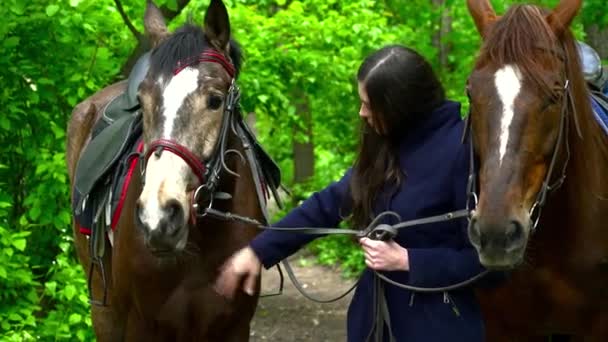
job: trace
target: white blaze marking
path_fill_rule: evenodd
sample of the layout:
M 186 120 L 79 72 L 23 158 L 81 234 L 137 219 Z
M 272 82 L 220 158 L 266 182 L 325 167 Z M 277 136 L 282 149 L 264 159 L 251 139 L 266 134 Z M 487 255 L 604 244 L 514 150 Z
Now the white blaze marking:
M 506 152 L 509 139 L 510 127 L 513 121 L 514 113 L 514 104 L 521 88 L 521 83 L 520 79 L 521 75 L 517 66 L 508 65 L 498 70 L 495 75 L 495 83 L 498 94 L 502 104 L 503 111 L 501 119 L 500 147 L 499 152 L 500 153 L 499 166 L 501 165 Z
M 189 199 L 187 196 L 187 178 L 180 176 L 188 173 L 189 167 L 181 158 L 172 153 L 164 151 L 158 159 L 153 154 L 150 158 L 146 167 L 145 180 L 145 184 L 140 198 L 143 204 L 142 221 L 148 225 L 151 231 L 157 229 L 162 217 L 163 212 L 162 207 L 169 199 L 174 199 L 180 202 L 185 210 L 185 219 L 189 214 Z
M 198 69 L 192 68 L 189 67 L 181 71 L 170 80 L 163 92 L 164 116 L 165 119 L 163 133 L 163 137 L 170 138 L 173 130 L 178 110 L 182 105 L 185 98 L 191 93 L 197 89 L 198 85 L 198 77 L 199 73 Z

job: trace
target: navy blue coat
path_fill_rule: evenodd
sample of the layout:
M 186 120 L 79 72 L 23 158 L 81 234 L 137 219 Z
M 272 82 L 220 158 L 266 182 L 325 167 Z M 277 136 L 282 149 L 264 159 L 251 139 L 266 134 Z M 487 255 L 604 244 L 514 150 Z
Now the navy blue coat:
M 376 214 L 386 210 L 396 211 L 403 220 L 410 220 L 444 213 L 465 208 L 468 168 L 468 147 L 461 144 L 463 124 L 458 103 L 447 101 L 406 133 L 400 144 L 400 166 L 407 175 L 399 190 L 392 195 L 380 196 Z M 484 337 L 483 321 L 472 288 L 458 290 L 447 293 L 414 293 L 386 284 L 385 294 L 390 313 L 393 336 L 399 341 L 464 341 L 468 342 L 483 341 Z M 394 280 L 416 286 L 431 287 L 450 285 L 470 278 L 483 270 L 476 252 L 469 242 L 466 233 L 466 218 L 452 221 L 409 228 L 400 231 L 395 241 L 408 250 L 410 271 L 383 272 Z M 342 208 L 346 207 L 350 174 L 350 169 L 341 180 L 314 194 L 275 225 L 282 227 L 336 227 L 345 215 Z M 363 342 L 369 334 L 374 320 L 372 272 L 366 268 L 348 310 L 347 323 L 348 342 Z M 316 237 L 303 234 L 265 231 L 251 242 L 251 246 L 267 269 L 292 254 Z

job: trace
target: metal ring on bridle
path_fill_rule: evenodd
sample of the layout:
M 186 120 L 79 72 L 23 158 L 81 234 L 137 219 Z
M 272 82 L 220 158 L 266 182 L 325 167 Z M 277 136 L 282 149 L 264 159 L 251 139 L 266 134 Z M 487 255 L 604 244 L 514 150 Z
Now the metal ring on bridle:
M 200 208 L 199 201 L 199 197 L 201 193 L 201 190 L 205 189 L 210 190 L 208 184 L 204 184 L 202 185 L 201 185 L 196 189 L 192 198 L 192 206 L 196 212 L 196 216 L 199 217 L 203 217 L 207 215 L 207 212 L 204 210 L 199 210 Z M 209 195 L 209 200 L 208 198 L 209 203 L 206 209 L 208 209 L 212 207 L 213 203 L 213 196 L 210 192 Z

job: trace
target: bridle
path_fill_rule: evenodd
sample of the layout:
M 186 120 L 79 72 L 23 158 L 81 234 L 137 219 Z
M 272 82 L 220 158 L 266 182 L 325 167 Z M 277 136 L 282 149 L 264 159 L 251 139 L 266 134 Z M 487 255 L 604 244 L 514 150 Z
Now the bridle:
M 142 179 L 145 179 L 145 171 L 148 160 L 153 154 L 158 157 L 164 151 L 170 152 L 179 157 L 188 165 L 198 180 L 198 184 L 195 190 L 191 192 L 190 224 L 195 225 L 197 217 L 207 216 L 203 208 L 211 208 L 214 198 L 227 199 L 231 198 L 230 194 L 217 192 L 221 172 L 224 171 L 236 177 L 240 176 L 226 165 L 226 156 L 230 154 L 237 154 L 243 162 L 245 159 L 241 153 L 235 150 L 227 149 L 227 145 L 229 136 L 228 132 L 231 130 L 236 133 L 236 120 L 240 117 L 239 107 L 240 91 L 235 81 L 235 67 L 224 55 L 214 50 L 204 50 L 199 56 L 178 62 L 173 74 L 176 75 L 187 67 L 202 62 L 218 63 L 228 74 L 232 79 L 225 101 L 225 106 L 217 142 L 209 159 L 204 161 L 187 147 L 171 139 L 158 139 L 151 142 L 147 147 L 142 168 Z
M 566 178 L 567 167 L 570 159 L 569 128 L 569 117 L 568 113 L 571 112 L 579 135 L 581 135 L 578 123 L 569 79 L 565 78 L 563 89 L 563 101 L 560 113 L 560 121 L 558 135 L 554 146 L 550 163 L 540 189 L 533 204 L 528 212 L 532 223 L 532 233 L 536 232 L 543 208 L 546 202 L 549 193 L 558 189 L 562 186 Z M 469 112 L 466 118 L 465 129 L 463 133 L 462 142 L 469 141 L 470 158 L 469 173 L 467 185 L 467 196 L 466 209 L 470 211 L 472 219 L 474 215 L 478 202 L 478 195 L 477 188 L 478 184 L 477 169 L 475 163 L 475 152 L 472 128 L 471 106 Z M 551 184 L 560 153 L 562 148 L 565 148 L 566 156 L 559 177 Z M 538 49 L 547 50 L 566 62 L 564 55 L 556 52 L 555 50 L 541 47 Z M 471 104 L 470 95 L 467 89 L 467 95 Z M 470 218 L 469 225 L 474 221 Z

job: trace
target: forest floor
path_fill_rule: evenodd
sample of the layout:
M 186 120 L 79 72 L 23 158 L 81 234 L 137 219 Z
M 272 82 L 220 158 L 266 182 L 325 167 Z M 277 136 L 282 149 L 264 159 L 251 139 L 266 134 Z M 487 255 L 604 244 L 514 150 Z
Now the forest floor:
M 307 299 L 298 292 L 285 274 L 285 283 L 283 295 L 261 298 L 251 327 L 250 342 L 266 341 L 287 342 L 340 342 L 346 340 L 346 311 L 353 293 L 335 303 L 325 304 L 318 304 Z M 341 294 L 352 285 L 353 280 L 343 278 L 339 269 L 317 265 L 312 257 L 304 252 L 293 256 L 290 260 L 297 277 L 311 294 L 325 299 L 335 297 Z M 262 294 L 271 293 L 276 293 L 279 287 L 279 275 L 277 270 L 274 268 L 268 271 L 264 271 L 262 277 Z

